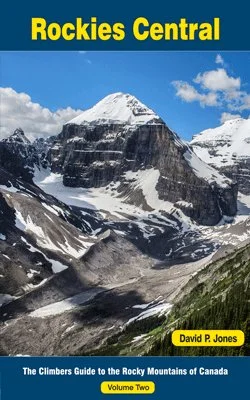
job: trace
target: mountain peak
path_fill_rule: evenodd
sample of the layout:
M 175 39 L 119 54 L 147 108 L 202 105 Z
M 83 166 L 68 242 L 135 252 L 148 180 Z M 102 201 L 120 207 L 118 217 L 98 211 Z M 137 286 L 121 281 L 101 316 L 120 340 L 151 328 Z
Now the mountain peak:
M 238 118 L 237 119 L 229 120 L 223 124 L 215 128 L 202 131 L 200 134 L 194 136 L 191 144 L 195 152 L 202 160 L 216 168 L 224 174 L 232 178 L 238 182 L 239 190 L 245 194 L 250 194 L 250 176 L 249 172 L 250 166 L 250 119 Z
M 235 146 L 239 146 L 240 142 L 244 143 L 245 141 L 249 142 L 250 136 L 250 119 L 239 118 L 233 119 L 226 121 L 221 125 L 215 128 L 207 129 L 196 135 L 194 135 L 191 144 L 194 145 L 206 142 L 223 141 L 227 142 L 227 146 L 233 144 L 235 141 Z M 242 151 L 245 152 L 246 148 L 242 145 Z M 247 150 L 247 156 L 249 153 L 249 147 Z
M 115 124 L 126 125 L 142 125 L 152 123 L 163 123 L 159 116 L 152 110 L 142 103 L 134 96 L 128 93 L 116 92 L 105 97 L 90 109 L 86 110 L 78 116 L 68 122 L 68 124 L 85 125 Z
M 8 138 L 4 139 L 5 142 L 10 143 L 16 142 L 24 144 L 30 144 L 30 142 L 28 138 L 25 135 L 24 130 L 23 132 L 22 128 L 17 128 Z
M 13 135 L 18 135 L 25 136 L 24 131 L 23 132 L 22 128 L 18 128 L 14 131 Z

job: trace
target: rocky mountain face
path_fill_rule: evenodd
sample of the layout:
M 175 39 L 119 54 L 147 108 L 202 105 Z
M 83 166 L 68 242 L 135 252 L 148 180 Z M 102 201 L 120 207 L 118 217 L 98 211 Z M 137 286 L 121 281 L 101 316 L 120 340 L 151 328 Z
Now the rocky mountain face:
M 8 172 L 13 173 L 15 177 L 21 178 L 29 182 L 32 182 L 33 173 L 33 167 L 39 163 L 38 155 L 37 155 L 35 147 L 32 145 L 25 135 L 23 131 L 19 128 L 9 137 L 0 141 L 0 167 L 5 168 Z
M 238 119 L 226 121 L 223 125 L 213 129 L 208 129 L 193 137 L 191 144 L 194 151 L 201 159 L 238 183 L 239 191 L 247 195 L 250 194 L 250 120 L 248 119 L 238 118 Z
M 204 163 L 193 153 L 191 149 L 180 140 L 155 113 L 134 97 L 128 94 L 117 93 L 108 96 L 94 106 L 66 124 L 51 149 L 48 156 L 52 172 L 63 174 L 63 182 L 65 186 L 90 188 L 106 186 L 112 183 L 116 184 L 118 195 L 125 197 L 126 201 L 136 205 L 140 205 L 146 210 L 153 210 L 160 207 L 164 208 L 168 202 L 174 203 L 175 207 L 179 208 L 188 216 L 200 223 L 207 225 L 217 224 L 223 215 L 234 216 L 236 211 L 237 185 Z M 151 197 L 144 187 L 146 179 L 150 187 Z
M 51 137 L 43 138 L 38 138 L 33 142 L 33 146 L 35 149 L 35 151 L 39 159 L 39 167 L 47 168 L 49 167 L 48 156 L 47 158 L 48 153 L 54 142 L 55 138 L 55 136 L 49 136 Z
M 0 141 L 0 166 L 12 173 L 15 177 L 19 177 L 24 180 L 31 183 L 34 173 L 34 167 L 39 167 L 48 168 L 47 152 L 53 142 L 53 138 L 49 138 L 45 139 L 41 138 L 35 140 L 34 143 L 31 143 L 21 128 L 17 128 L 14 133 L 7 138 Z

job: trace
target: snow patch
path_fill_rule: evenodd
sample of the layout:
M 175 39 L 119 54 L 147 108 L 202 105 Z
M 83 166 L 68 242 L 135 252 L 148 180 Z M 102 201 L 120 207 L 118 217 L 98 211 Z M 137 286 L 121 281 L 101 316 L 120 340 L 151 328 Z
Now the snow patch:
M 129 320 L 126 324 L 126 326 L 136 321 L 138 321 L 157 315 L 160 317 L 160 316 L 164 315 L 166 316 L 171 310 L 172 306 L 173 305 L 169 303 L 165 303 L 159 302 L 163 304 L 158 304 L 146 309 L 146 310 L 142 312 L 138 315 L 137 316 L 130 319 Z
M 36 248 L 27 242 L 27 240 L 23 237 L 21 237 L 21 240 L 26 243 L 29 248 L 29 251 L 33 252 L 37 252 L 41 253 L 46 260 L 50 263 L 52 264 L 52 269 L 53 273 L 59 273 L 68 268 L 69 267 L 63 264 L 59 261 L 48 258 L 40 249 Z
M 209 183 L 210 184 L 217 183 L 220 187 L 225 188 L 229 187 L 231 180 L 222 175 L 217 171 L 213 168 L 208 165 L 203 161 L 194 153 L 189 149 L 183 154 L 185 159 L 193 170 L 196 176 L 203 179 Z
M 98 294 L 104 291 L 104 289 L 100 288 L 94 288 L 81 293 L 74 296 L 55 303 L 50 304 L 46 306 L 39 308 L 29 314 L 32 317 L 39 318 L 43 318 L 48 317 L 54 315 L 58 315 L 76 308 L 91 300 Z
M 5 185 L 0 185 L 0 189 L 1 189 L 8 192 L 13 193 L 15 193 L 19 191 L 17 188 L 15 188 L 10 182 L 10 186 L 9 187 Z
M 9 303 L 16 299 L 17 297 L 7 294 L 4 294 L 0 293 L 0 307 Z
M 125 174 L 125 179 L 130 182 L 131 187 L 135 190 L 137 189 L 141 189 L 144 197 L 147 203 L 152 209 L 156 210 L 160 210 L 169 211 L 173 208 L 173 204 L 167 201 L 159 199 L 157 190 L 155 189 L 160 177 L 160 173 L 159 170 L 152 168 L 144 170 L 138 170 L 137 172 L 127 171 Z
M 26 219 L 22 215 L 20 211 L 16 210 L 16 225 L 20 230 L 25 231 L 33 232 L 35 236 L 37 244 L 41 247 L 68 255 L 78 259 L 82 257 L 86 252 L 90 246 L 94 244 L 93 242 L 89 242 L 82 240 L 79 238 L 74 238 L 79 244 L 75 248 L 71 246 L 65 237 L 63 238 L 65 239 L 63 243 L 56 243 L 52 241 L 48 235 L 46 235 L 42 228 L 34 224 L 29 214 Z
M 57 216 L 59 216 L 59 214 L 57 210 L 56 210 L 51 206 L 47 205 L 47 204 L 42 202 L 43 207 L 44 207 L 52 213 L 56 215 Z

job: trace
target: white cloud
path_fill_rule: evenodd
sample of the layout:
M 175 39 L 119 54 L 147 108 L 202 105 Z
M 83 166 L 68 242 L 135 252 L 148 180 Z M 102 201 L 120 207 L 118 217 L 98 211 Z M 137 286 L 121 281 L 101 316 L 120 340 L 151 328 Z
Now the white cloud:
M 224 65 L 224 60 L 220 54 L 217 54 L 215 61 L 216 64 L 219 64 Z
M 240 118 L 242 116 L 239 114 L 232 114 L 227 112 L 223 112 L 221 115 L 220 121 L 222 124 L 227 121 Z
M 19 93 L 11 88 L 0 88 L 0 138 L 8 136 L 18 127 L 22 128 L 29 139 L 32 140 L 38 137 L 46 137 L 60 133 L 63 124 L 70 120 L 81 113 L 81 110 L 75 110 L 70 107 L 56 110 L 58 111 L 53 112 L 37 103 L 34 103 L 29 95 L 25 93 Z
M 207 71 L 203 73 L 199 73 L 195 79 L 194 78 L 194 82 L 199 84 L 204 88 L 213 91 L 234 91 L 238 89 L 240 89 L 241 83 L 241 79 L 239 78 L 230 77 L 227 73 L 225 69 L 221 68 L 219 68 L 216 70 Z
M 186 102 L 192 102 L 197 101 L 199 102 L 201 106 L 214 106 L 218 105 L 217 93 L 212 92 L 200 94 L 193 86 L 188 83 L 184 81 L 174 81 L 173 84 L 176 89 L 176 95 Z
M 232 111 L 236 113 L 242 112 L 245 110 L 250 110 L 250 94 L 244 90 L 241 89 L 242 85 L 241 78 L 232 76 L 226 69 L 227 65 L 221 55 L 217 54 L 215 62 L 224 66 L 224 68 L 218 68 L 215 70 L 211 70 L 199 73 L 193 80 L 194 84 L 190 84 L 189 82 L 177 81 L 172 82 L 176 90 L 176 95 L 186 102 L 191 102 L 198 101 L 202 107 L 209 106 L 215 106 L 224 107 L 226 113 L 228 111 L 230 116 Z
M 250 108 L 250 95 L 246 93 L 245 92 L 242 98 L 242 103 L 239 107 L 240 112 L 241 111 L 245 110 L 249 110 Z

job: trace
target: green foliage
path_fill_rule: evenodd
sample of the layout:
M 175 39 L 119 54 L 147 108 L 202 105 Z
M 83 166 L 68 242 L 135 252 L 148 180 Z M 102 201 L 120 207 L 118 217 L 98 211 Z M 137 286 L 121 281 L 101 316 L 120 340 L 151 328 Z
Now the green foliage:
M 175 329 L 241 329 L 245 334 L 245 344 L 241 347 L 177 347 L 172 344 L 171 339 L 171 332 L 169 331 L 162 340 L 157 341 L 148 352 L 148 355 L 162 355 L 185 356 L 223 356 L 250 355 L 250 329 L 249 306 L 249 289 L 247 292 L 245 289 L 244 283 L 236 283 L 227 294 L 225 299 L 223 300 L 222 296 L 219 296 L 202 309 L 198 310 L 194 310 L 179 323 L 175 327 Z
M 163 335 L 152 344 L 147 354 L 152 355 L 197 356 L 241 356 L 250 355 L 250 276 L 249 245 L 232 256 L 205 268 L 197 277 L 209 275 L 203 282 L 196 285 L 174 308 L 171 317 L 177 321 L 169 330 L 169 324 L 167 321 L 162 328 Z M 241 329 L 245 334 L 245 344 L 240 347 L 177 347 L 172 344 L 171 340 L 171 336 L 173 329 Z

